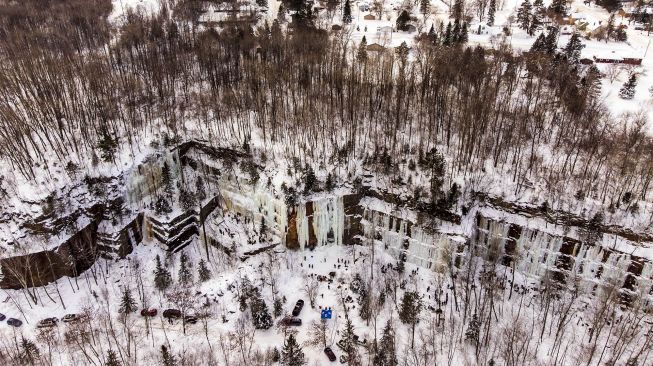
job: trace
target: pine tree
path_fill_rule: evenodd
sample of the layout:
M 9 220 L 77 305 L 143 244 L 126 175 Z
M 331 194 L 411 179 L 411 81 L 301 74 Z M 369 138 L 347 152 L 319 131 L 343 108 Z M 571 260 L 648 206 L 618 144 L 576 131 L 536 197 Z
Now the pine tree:
M 465 333 L 465 336 L 466 340 L 476 343 L 479 341 L 480 323 L 477 314 L 473 314 L 473 315 L 471 320 Z
M 367 59 L 367 43 L 366 38 L 364 35 L 363 37 L 360 44 L 359 45 L 357 55 L 357 59 L 359 62 L 364 63 Z M 333 189 L 333 179 L 331 173 L 329 173 L 327 177 L 326 186 L 327 190 L 330 191 Z
M 452 41 L 452 34 L 451 36 L 452 30 L 452 26 L 450 22 L 447 25 L 445 33 L 443 36 L 443 44 L 444 46 L 448 46 L 451 45 Z
M 170 353 L 165 345 L 161 345 L 161 354 L 163 366 L 175 366 L 177 365 L 177 361 L 174 355 L 170 354 Z
M 557 49 L 558 35 L 559 29 L 556 27 L 550 27 L 549 32 L 545 38 L 543 47 L 545 52 L 551 55 L 555 54 Z
M 257 288 L 252 294 L 250 302 L 250 310 L 254 327 L 257 329 L 268 329 L 272 327 L 273 323 L 272 317 L 271 317 L 266 304 L 262 298 Z
M 552 0 L 552 2 L 549 8 L 552 12 L 558 15 L 562 16 L 566 16 L 567 2 L 567 0 Z
M 178 279 L 180 284 L 185 285 L 189 285 L 193 280 L 193 275 L 190 269 L 191 265 L 188 258 L 187 254 L 182 252 L 180 259 L 180 266 L 178 274 Z
M 580 61 L 581 51 L 585 46 L 581 42 L 579 34 L 575 31 L 570 38 L 566 46 L 565 45 L 564 53 L 571 64 L 577 65 Z
M 496 7 L 496 0 L 490 0 L 488 11 L 488 16 L 487 25 L 489 26 L 494 26 Z M 540 1 L 542 0 L 538 0 Z
M 210 279 L 212 275 L 210 269 L 208 268 L 204 259 L 199 260 L 198 277 L 201 282 L 205 282 L 209 280 Z
M 402 10 L 396 21 L 396 28 L 399 30 L 404 31 L 407 29 L 408 23 L 410 20 L 410 16 L 406 10 Z
M 132 295 L 131 291 L 128 287 L 124 287 L 123 290 L 119 311 L 121 313 L 126 314 L 134 312 L 137 310 L 137 304 L 135 300 Z
M 120 366 L 120 363 L 116 354 L 112 349 L 109 349 L 107 355 L 105 366 Z
M 528 30 L 529 28 L 531 17 L 531 5 L 529 1 L 525 0 L 521 5 L 518 11 L 517 16 L 517 20 L 520 25 L 520 28 L 524 30 Z
M 317 180 L 314 172 L 312 167 L 309 165 L 307 165 L 305 170 L 304 179 L 305 177 L 304 192 L 305 194 L 310 192 L 314 190 L 315 186 Z
M 352 22 L 351 5 L 349 0 L 346 0 L 344 5 L 343 14 L 343 23 L 345 24 L 349 24 Z
M 172 208 L 169 201 L 165 196 L 160 196 L 155 203 L 154 208 L 156 214 L 158 215 L 167 214 L 172 212 Z
M 301 347 L 297 342 L 294 335 L 291 332 L 286 340 L 283 347 L 282 351 L 281 364 L 285 366 L 300 366 L 305 364 L 305 357 Z
M 161 170 L 161 175 L 162 183 L 164 187 L 164 191 L 168 194 L 172 194 L 173 192 L 173 184 L 171 171 L 167 161 L 164 161 L 164 163 Z
M 341 343 L 343 350 L 348 354 L 351 350 L 351 349 L 355 347 L 355 335 L 353 325 L 349 317 L 346 321 L 345 328 L 342 334 L 342 338 Z
M 619 96 L 623 99 L 629 100 L 634 98 L 635 92 L 635 88 L 637 84 L 636 74 L 633 73 L 622 87 L 619 92 Z
M 468 42 L 468 26 L 466 22 L 464 22 L 462 27 L 460 31 L 460 33 L 458 41 L 459 44 L 464 44 Z
M 457 18 L 456 20 L 455 18 L 451 36 L 451 40 L 452 44 L 457 44 L 459 43 L 461 30 L 460 22 Z
M 414 345 L 414 336 L 415 326 L 418 321 L 422 305 L 420 300 L 419 295 L 416 291 L 406 291 L 403 296 L 399 316 L 400 320 L 405 324 L 411 325 L 412 331 L 411 343 L 411 347 L 415 346 Z
M 420 0 L 420 12 L 424 15 L 425 15 L 429 12 L 430 4 L 430 0 Z
M 21 355 L 23 359 L 25 364 L 31 365 L 35 365 L 40 357 L 40 352 L 38 348 L 34 342 L 22 336 L 21 343 Z
M 276 298 L 274 301 L 273 308 L 273 314 L 275 318 L 280 316 L 283 312 L 283 304 L 280 298 Z
M 540 33 L 533 44 L 530 49 L 530 52 L 545 52 L 545 38 L 544 33 Z
M 104 162 L 115 162 L 115 156 L 118 146 L 118 140 L 112 137 L 107 128 L 102 128 L 101 137 L 98 142 L 98 147 L 100 150 L 100 156 Z
M 156 260 L 156 265 L 154 273 L 154 279 L 155 287 L 160 291 L 164 291 L 170 286 L 172 282 L 172 278 L 170 273 L 167 268 L 162 266 L 160 258 L 157 253 Z
M 397 366 L 398 363 L 396 355 L 395 342 L 395 335 L 394 330 L 390 321 L 388 320 L 382 332 L 382 335 L 375 356 L 374 354 L 373 365 L 376 366 Z

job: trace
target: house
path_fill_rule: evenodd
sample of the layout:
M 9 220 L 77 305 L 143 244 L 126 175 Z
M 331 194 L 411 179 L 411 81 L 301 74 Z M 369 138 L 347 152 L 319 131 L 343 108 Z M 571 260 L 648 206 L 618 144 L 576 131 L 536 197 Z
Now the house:
M 367 46 L 367 50 L 369 51 L 378 52 L 383 52 L 385 49 L 386 48 L 382 46 L 377 43 L 372 43 Z
M 363 17 L 365 21 L 366 20 L 375 20 L 375 16 L 371 14 L 368 14 Z

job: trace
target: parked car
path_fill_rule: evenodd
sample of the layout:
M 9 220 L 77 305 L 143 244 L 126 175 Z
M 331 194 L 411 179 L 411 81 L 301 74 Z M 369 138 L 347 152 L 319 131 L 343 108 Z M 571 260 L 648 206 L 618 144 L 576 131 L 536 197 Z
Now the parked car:
M 180 310 L 176 309 L 166 309 L 165 311 L 164 309 L 163 316 L 164 318 L 173 319 L 177 319 L 181 318 L 182 314 Z
M 294 317 L 287 317 L 281 320 L 282 324 L 288 326 L 301 326 L 302 324 L 302 320 L 298 318 Z
M 304 305 L 304 300 L 301 299 L 297 301 L 292 312 L 293 317 L 295 317 L 299 315 Z
M 336 356 L 330 347 L 326 347 L 324 350 L 324 352 L 327 356 L 331 362 L 336 361 Z
M 6 316 L 4 314 L 0 313 L 0 321 L 4 321 L 6 318 Z
M 57 325 L 58 319 L 54 317 L 50 318 L 46 318 L 41 320 L 37 323 L 37 328 L 42 328 L 53 327 Z
M 153 317 L 157 315 L 157 309 L 142 309 L 140 315 L 146 317 Z
M 70 313 L 72 314 L 67 314 L 61 319 L 62 321 L 67 323 L 70 322 L 75 322 L 80 320 L 84 318 L 86 316 L 82 314 L 78 314 Z
M 19 327 L 22 325 L 22 321 L 19 320 L 14 318 L 10 318 L 7 320 L 7 324 L 14 327 Z
M 190 315 L 186 315 L 184 318 L 185 322 L 189 324 L 196 324 L 198 322 L 198 318 L 196 316 Z

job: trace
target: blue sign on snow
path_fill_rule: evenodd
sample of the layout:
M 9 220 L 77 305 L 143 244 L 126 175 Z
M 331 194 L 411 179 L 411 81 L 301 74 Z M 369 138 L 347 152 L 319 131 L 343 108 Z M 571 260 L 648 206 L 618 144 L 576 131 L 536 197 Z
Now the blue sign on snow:
M 321 311 L 321 319 L 331 319 L 332 317 L 332 309 L 330 308 L 326 308 Z

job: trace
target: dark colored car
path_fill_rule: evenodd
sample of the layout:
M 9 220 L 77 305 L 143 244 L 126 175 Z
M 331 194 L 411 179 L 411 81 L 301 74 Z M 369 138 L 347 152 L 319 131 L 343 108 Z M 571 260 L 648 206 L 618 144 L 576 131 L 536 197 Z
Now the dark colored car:
M 10 318 L 7 320 L 7 324 L 11 326 L 18 327 L 20 327 L 22 325 L 22 321 L 19 320 L 14 318 Z
M 196 316 L 188 315 L 184 317 L 185 322 L 189 324 L 196 324 L 198 322 L 198 318 Z
M 41 320 L 37 323 L 37 328 L 42 328 L 53 327 L 57 325 L 58 319 L 54 317 L 50 318 L 46 318 Z
M 4 321 L 6 318 L 6 316 L 4 314 L 0 313 L 0 321 Z
M 294 317 L 287 317 L 283 319 L 282 320 L 282 324 L 289 326 L 301 326 L 302 324 L 302 320 L 298 318 Z
M 182 314 L 180 310 L 176 309 L 166 309 L 165 311 L 164 309 L 163 316 L 164 318 L 173 319 L 177 319 L 181 318 Z
M 295 317 L 299 315 L 304 305 L 304 300 L 301 299 L 297 301 L 292 312 L 292 315 Z
M 146 317 L 152 317 L 156 316 L 158 312 L 157 309 L 142 309 L 140 315 Z
M 67 323 L 70 322 L 75 322 L 80 320 L 85 317 L 84 315 L 76 314 L 66 314 L 62 319 L 62 321 Z
M 327 356 L 331 362 L 336 361 L 336 356 L 330 347 L 326 347 L 324 350 L 324 352 Z

